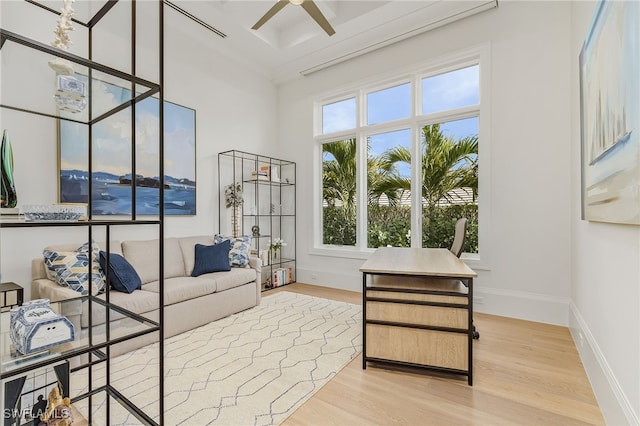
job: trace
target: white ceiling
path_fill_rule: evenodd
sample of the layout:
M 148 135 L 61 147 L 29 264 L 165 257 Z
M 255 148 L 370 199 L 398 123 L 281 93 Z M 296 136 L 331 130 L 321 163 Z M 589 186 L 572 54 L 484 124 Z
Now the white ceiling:
M 280 83 L 387 45 L 429 30 L 497 6 L 496 0 L 317 0 L 316 4 L 337 32 L 330 38 L 301 6 L 288 4 L 258 30 L 251 30 L 252 26 L 275 4 L 277 0 L 217 0 L 205 1 L 183 0 L 169 0 L 174 4 L 225 34 L 224 39 L 171 9 L 165 15 L 167 20 L 188 26 L 189 32 L 202 36 L 204 30 L 212 39 L 212 46 L 218 51 L 254 67 L 276 83 Z

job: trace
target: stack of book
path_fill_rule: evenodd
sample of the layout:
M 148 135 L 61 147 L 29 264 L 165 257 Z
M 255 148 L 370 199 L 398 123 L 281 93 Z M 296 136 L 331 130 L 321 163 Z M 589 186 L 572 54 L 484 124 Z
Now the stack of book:
M 278 172 L 278 168 L 274 166 L 263 165 L 257 170 L 251 171 L 252 180 L 260 180 L 276 182 L 280 182 Z
M 272 275 L 272 281 L 273 287 L 277 287 L 288 284 L 292 282 L 292 268 L 279 268 L 273 270 Z
M 256 170 L 251 172 L 251 176 L 253 180 L 262 180 L 266 181 L 270 180 L 270 175 L 268 170 L 263 170 L 261 166 L 260 170 Z

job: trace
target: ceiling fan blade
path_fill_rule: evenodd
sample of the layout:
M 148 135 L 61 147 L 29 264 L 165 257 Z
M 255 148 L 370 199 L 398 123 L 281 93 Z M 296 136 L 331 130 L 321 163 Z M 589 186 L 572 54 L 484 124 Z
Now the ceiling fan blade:
M 329 36 L 335 35 L 335 31 L 315 3 L 311 0 L 304 0 L 301 5 L 307 12 L 322 28 Z
M 265 23 L 270 19 L 279 11 L 286 6 L 290 2 L 287 0 L 278 0 L 278 2 L 271 7 L 265 14 L 262 18 L 259 19 L 256 23 L 251 29 L 256 30 L 258 29 Z

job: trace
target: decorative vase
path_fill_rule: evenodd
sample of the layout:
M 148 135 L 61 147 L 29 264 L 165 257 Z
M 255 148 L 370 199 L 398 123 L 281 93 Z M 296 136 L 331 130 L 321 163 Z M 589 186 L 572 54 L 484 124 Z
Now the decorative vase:
M 0 150 L 1 181 L 0 196 L 1 200 L 0 207 L 7 208 L 15 208 L 17 204 L 17 195 L 14 180 L 14 171 L 12 147 L 6 130 L 4 130 Z
M 232 221 L 233 237 L 239 237 L 240 235 L 240 217 L 241 213 L 240 206 L 234 204 L 233 208 Z

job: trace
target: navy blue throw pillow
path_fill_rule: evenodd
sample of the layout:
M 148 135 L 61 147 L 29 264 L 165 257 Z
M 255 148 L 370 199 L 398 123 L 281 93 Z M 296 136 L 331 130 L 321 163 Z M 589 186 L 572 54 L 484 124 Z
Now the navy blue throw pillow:
M 109 258 L 109 270 L 108 276 L 109 284 L 116 290 L 121 292 L 130 293 L 137 289 L 141 289 L 141 279 L 131 264 L 121 255 L 114 253 L 110 253 Z M 106 275 L 107 266 L 106 263 L 106 251 L 100 251 L 99 256 L 99 263 Z
M 195 257 L 194 268 L 191 276 L 196 277 L 206 273 L 222 271 L 230 271 L 229 252 L 231 248 L 231 244 L 229 240 L 222 241 L 223 242 L 209 246 L 198 244 L 195 245 Z

